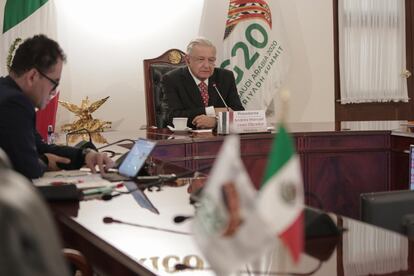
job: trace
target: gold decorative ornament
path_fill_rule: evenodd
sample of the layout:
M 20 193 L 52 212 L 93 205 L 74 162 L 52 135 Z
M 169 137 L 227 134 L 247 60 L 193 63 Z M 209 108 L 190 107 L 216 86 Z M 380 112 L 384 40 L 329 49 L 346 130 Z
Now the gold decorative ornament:
M 6 64 L 7 71 L 10 72 L 14 55 L 16 49 L 18 45 L 22 40 L 21 38 L 17 37 L 13 42 L 10 47 L 8 53 Z
M 92 116 L 92 113 L 105 103 L 110 96 L 99 100 L 92 103 L 89 102 L 89 98 L 87 97 L 82 101 L 80 106 L 68 102 L 62 101 L 58 101 L 61 105 L 71 112 L 75 114 L 79 119 L 74 121 L 73 123 L 65 124 L 61 127 L 61 130 L 68 133 L 73 133 L 68 138 L 68 142 L 73 142 L 80 137 L 84 140 L 88 140 L 90 135 L 86 132 L 89 132 L 93 141 L 100 143 L 107 143 L 106 139 L 98 132 L 102 132 L 106 129 L 111 128 L 111 122 L 107 121 L 102 121 L 98 119 L 94 119 Z
M 181 61 L 183 57 L 182 56 L 180 52 L 175 50 L 174 50 L 170 52 L 168 58 L 170 62 L 170 63 L 175 64 L 179 64 Z

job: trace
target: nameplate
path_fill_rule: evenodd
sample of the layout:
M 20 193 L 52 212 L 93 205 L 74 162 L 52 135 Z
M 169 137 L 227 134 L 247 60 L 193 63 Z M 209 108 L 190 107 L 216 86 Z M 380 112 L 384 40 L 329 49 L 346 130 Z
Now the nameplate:
M 217 133 L 219 134 L 240 133 L 244 133 L 267 132 L 267 124 L 264 110 L 250 110 L 248 111 L 243 111 L 221 112 L 218 115 L 218 120 Z

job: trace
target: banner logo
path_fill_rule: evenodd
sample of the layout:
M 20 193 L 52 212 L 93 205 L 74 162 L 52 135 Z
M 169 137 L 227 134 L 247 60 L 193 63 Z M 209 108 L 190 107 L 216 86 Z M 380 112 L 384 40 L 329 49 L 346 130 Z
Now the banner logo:
M 224 40 L 224 60 L 219 67 L 230 70 L 234 73 L 238 92 L 242 103 L 246 110 L 266 110 L 270 104 L 281 83 L 286 73 L 286 61 L 283 42 L 282 43 L 280 32 L 280 26 L 272 26 L 272 15 L 270 7 L 265 0 L 230 0 L 228 15 L 226 26 Z
M 257 0 L 258 1 L 244 0 L 231 0 L 230 2 L 227 23 L 226 21 L 226 26 L 224 38 L 225 40 L 229 36 L 236 25 L 240 22 L 246 20 L 253 19 L 257 19 L 264 20 L 269 26 L 271 30 L 272 27 L 272 22 L 271 11 L 268 5 L 265 1 Z

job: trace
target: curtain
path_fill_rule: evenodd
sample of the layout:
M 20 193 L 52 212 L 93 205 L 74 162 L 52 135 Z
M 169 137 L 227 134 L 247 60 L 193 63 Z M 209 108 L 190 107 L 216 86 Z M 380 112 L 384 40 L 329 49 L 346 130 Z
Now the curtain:
M 375 228 L 361 222 L 357 223 L 351 220 L 345 220 L 344 227 L 349 230 L 343 237 L 343 267 L 345 276 L 358 275 L 362 275 L 383 274 L 408 270 L 409 247 L 407 238 L 394 232 L 379 228 Z
M 405 25 L 405 9 L 404 0 L 338 0 L 339 45 L 341 104 L 352 103 L 375 102 L 408 102 L 406 74 Z
M 342 122 L 341 123 L 341 128 L 342 130 L 346 130 L 348 129 L 353 131 L 358 130 L 365 130 L 363 131 L 370 130 L 396 130 L 401 129 L 401 125 L 405 123 L 407 123 L 407 121 L 344 121 Z

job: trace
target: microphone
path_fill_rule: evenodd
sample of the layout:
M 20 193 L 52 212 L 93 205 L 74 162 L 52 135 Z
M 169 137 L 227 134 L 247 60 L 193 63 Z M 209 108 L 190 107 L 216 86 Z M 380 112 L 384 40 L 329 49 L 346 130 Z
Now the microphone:
M 170 229 L 153 226 L 140 224 L 137 223 L 127 222 L 112 218 L 113 217 L 105 217 L 101 220 L 106 224 L 117 223 L 141 228 L 158 231 L 170 233 L 175 234 L 185 235 L 189 236 L 193 234 L 189 232 L 186 232 Z
M 195 216 L 187 216 L 177 215 L 179 216 L 175 216 L 173 220 L 175 224 L 176 223 L 181 223 L 189 219 L 191 219 Z
M 161 184 L 165 181 L 170 179 L 160 178 L 158 180 L 141 185 L 140 185 L 137 187 L 126 192 L 121 191 L 117 191 L 117 193 L 115 194 L 110 194 L 108 193 L 101 195 L 101 199 L 105 201 L 108 201 L 116 197 L 120 196 L 124 194 L 132 194 L 132 193 L 142 189 L 143 190 L 145 190 L 147 187 L 151 192 L 152 190 L 150 189 L 154 186 L 156 186 Z M 175 179 L 175 175 L 174 178 L 172 179 Z
M 227 104 L 221 94 L 217 87 L 216 83 L 212 83 L 212 85 L 215 89 L 221 100 L 224 104 L 227 110 L 229 111 L 229 108 Z
M 123 223 L 119 220 L 114 219 L 111 217 L 105 217 L 104 216 L 103 221 L 105 224 L 114 223 Z
M 164 182 L 167 181 L 176 179 L 190 175 L 196 173 L 193 171 L 188 171 L 190 172 L 185 172 L 177 175 L 173 174 L 167 175 L 160 175 L 165 177 L 160 177 L 155 181 L 149 182 L 144 184 L 140 184 L 137 188 L 129 190 L 130 191 L 124 192 L 120 191 L 119 190 L 117 194 L 103 194 L 101 197 L 102 200 L 108 201 L 115 197 L 117 197 L 124 194 L 130 194 L 140 189 L 144 190 L 148 188 L 149 190 L 155 186 L 160 185 Z M 195 172 L 202 171 L 208 169 L 212 167 L 212 164 L 210 164 L 200 168 Z M 165 176 L 170 176 L 170 178 L 166 178 Z
M 114 142 L 112 143 L 107 144 L 98 148 L 98 150 L 100 150 L 111 146 L 116 145 L 122 142 L 128 142 L 126 141 L 134 143 L 136 142 L 135 140 L 126 138 L 127 139 L 122 139 Z
M 80 149 L 90 148 L 96 151 L 98 151 L 97 147 L 93 144 L 91 135 L 90 131 L 85 128 L 81 128 L 81 129 L 76 130 L 66 133 L 66 145 L 68 145 L 68 137 L 71 135 L 88 134 L 89 140 L 90 141 L 85 141 L 83 140 L 79 142 L 79 143 L 74 146 L 77 148 L 82 148 Z
M 194 268 L 182 263 L 179 263 L 175 265 L 175 270 L 177 271 L 181 271 L 190 269 L 194 269 Z
M 119 196 L 125 193 L 121 193 L 115 194 L 114 195 L 107 193 L 109 194 L 105 194 L 101 195 L 101 199 L 105 201 L 108 201 L 115 197 Z

